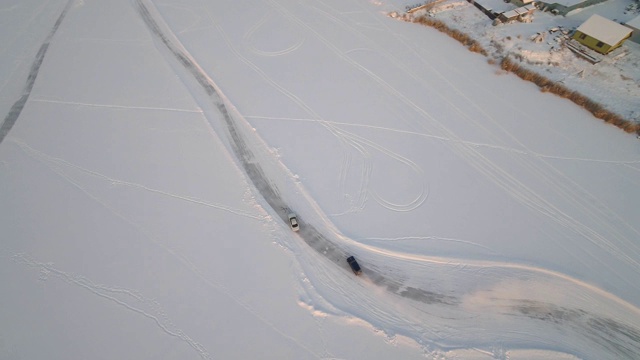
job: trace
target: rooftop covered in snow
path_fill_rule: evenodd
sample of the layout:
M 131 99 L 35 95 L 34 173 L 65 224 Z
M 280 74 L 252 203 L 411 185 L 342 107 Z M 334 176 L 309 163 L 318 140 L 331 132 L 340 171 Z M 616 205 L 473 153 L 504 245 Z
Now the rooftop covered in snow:
M 632 30 L 613 21 L 596 14 L 593 14 L 590 18 L 577 28 L 578 31 L 597 39 L 609 45 L 613 45 L 619 42 L 629 36 Z

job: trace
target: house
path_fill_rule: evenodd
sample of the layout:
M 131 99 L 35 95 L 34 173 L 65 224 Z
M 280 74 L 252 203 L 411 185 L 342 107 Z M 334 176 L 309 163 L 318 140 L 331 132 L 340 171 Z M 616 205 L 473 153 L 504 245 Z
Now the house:
M 595 14 L 577 28 L 572 38 L 587 47 L 601 54 L 606 54 L 618 47 L 621 46 L 624 41 L 631 36 L 632 30 L 629 28 L 607 19 L 599 15 Z
M 632 41 L 638 43 L 640 43 L 640 16 L 638 16 L 633 19 L 625 23 L 625 25 L 633 31 L 632 35 L 630 39 Z
M 492 20 L 493 20 L 501 13 L 509 10 L 513 8 L 513 5 L 507 3 L 503 0 L 467 0 L 486 15 Z

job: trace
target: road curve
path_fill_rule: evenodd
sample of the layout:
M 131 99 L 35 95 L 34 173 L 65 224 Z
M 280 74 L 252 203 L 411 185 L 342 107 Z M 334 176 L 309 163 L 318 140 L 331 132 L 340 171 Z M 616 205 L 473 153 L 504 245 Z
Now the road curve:
M 570 332 L 595 343 L 603 354 L 608 354 L 618 359 L 634 359 L 640 352 L 640 329 L 626 325 L 613 319 L 590 313 L 578 308 L 565 308 L 557 305 L 522 299 L 497 299 L 509 304 L 499 308 L 500 314 L 541 324 L 561 333 Z M 144 0 L 135 0 L 136 9 L 151 33 L 185 69 L 199 85 L 222 116 L 228 133 L 230 146 L 250 181 L 276 214 L 286 223 L 288 219 L 288 206 L 280 195 L 278 189 L 268 178 L 226 106 L 222 95 L 215 84 L 172 35 L 160 25 L 150 10 L 151 4 Z M 391 278 L 371 267 L 364 265 L 363 269 L 367 277 L 376 285 L 395 295 L 425 304 L 433 305 L 465 313 L 462 307 L 463 299 L 459 296 L 429 291 L 425 289 L 405 286 L 402 281 Z M 325 235 L 303 219 L 299 219 L 301 228 L 298 234 L 310 247 L 348 271 L 350 271 L 346 261 L 348 254 L 330 235 Z M 587 349 L 577 349 L 568 343 L 563 350 L 587 358 L 595 358 Z

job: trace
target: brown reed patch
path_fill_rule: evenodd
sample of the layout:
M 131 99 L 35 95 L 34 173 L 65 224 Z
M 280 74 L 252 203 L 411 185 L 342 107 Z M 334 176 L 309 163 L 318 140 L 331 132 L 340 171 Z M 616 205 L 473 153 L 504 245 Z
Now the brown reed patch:
M 482 54 L 482 55 L 487 56 L 488 54 L 486 50 L 478 42 L 468 35 L 456 29 L 450 28 L 447 24 L 442 21 L 426 16 L 422 16 L 411 19 L 416 23 L 426 26 L 432 27 L 456 40 L 468 48 L 470 51 Z
M 616 126 L 629 133 L 635 132 L 640 134 L 640 124 L 625 119 L 619 115 L 606 109 L 602 106 L 579 92 L 571 90 L 569 88 L 533 71 L 526 69 L 510 59 L 509 57 L 504 57 L 500 64 L 501 69 L 514 73 L 522 79 L 535 83 L 539 87 L 542 92 L 548 92 L 567 99 L 584 108 L 596 117 L 606 122 Z

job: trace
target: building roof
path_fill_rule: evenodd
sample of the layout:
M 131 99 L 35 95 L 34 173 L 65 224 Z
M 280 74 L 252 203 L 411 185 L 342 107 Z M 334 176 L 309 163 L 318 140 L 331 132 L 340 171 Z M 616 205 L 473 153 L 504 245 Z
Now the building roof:
M 520 15 L 515 9 L 513 10 L 504 12 L 500 15 L 507 19 L 512 19 L 517 17 Z
M 636 29 L 640 29 L 640 16 L 638 16 L 633 19 L 625 23 L 626 25 Z
M 536 9 L 535 6 L 530 4 L 531 5 L 527 5 L 511 10 L 512 11 L 507 11 L 501 14 L 504 18 L 511 19 L 528 14 L 535 9 Z
M 581 3 L 583 3 L 587 0 L 544 0 L 543 2 L 547 4 L 558 4 L 566 7 L 570 7 Z
M 577 30 L 609 45 L 614 45 L 630 35 L 632 30 L 629 28 L 596 14 L 593 14 L 590 18 L 577 28 Z
M 479 4 L 486 9 L 489 9 L 494 11 L 498 13 L 500 13 L 511 10 L 515 7 L 513 6 L 515 5 L 507 3 L 506 4 L 504 0 L 475 0 L 475 2 Z

